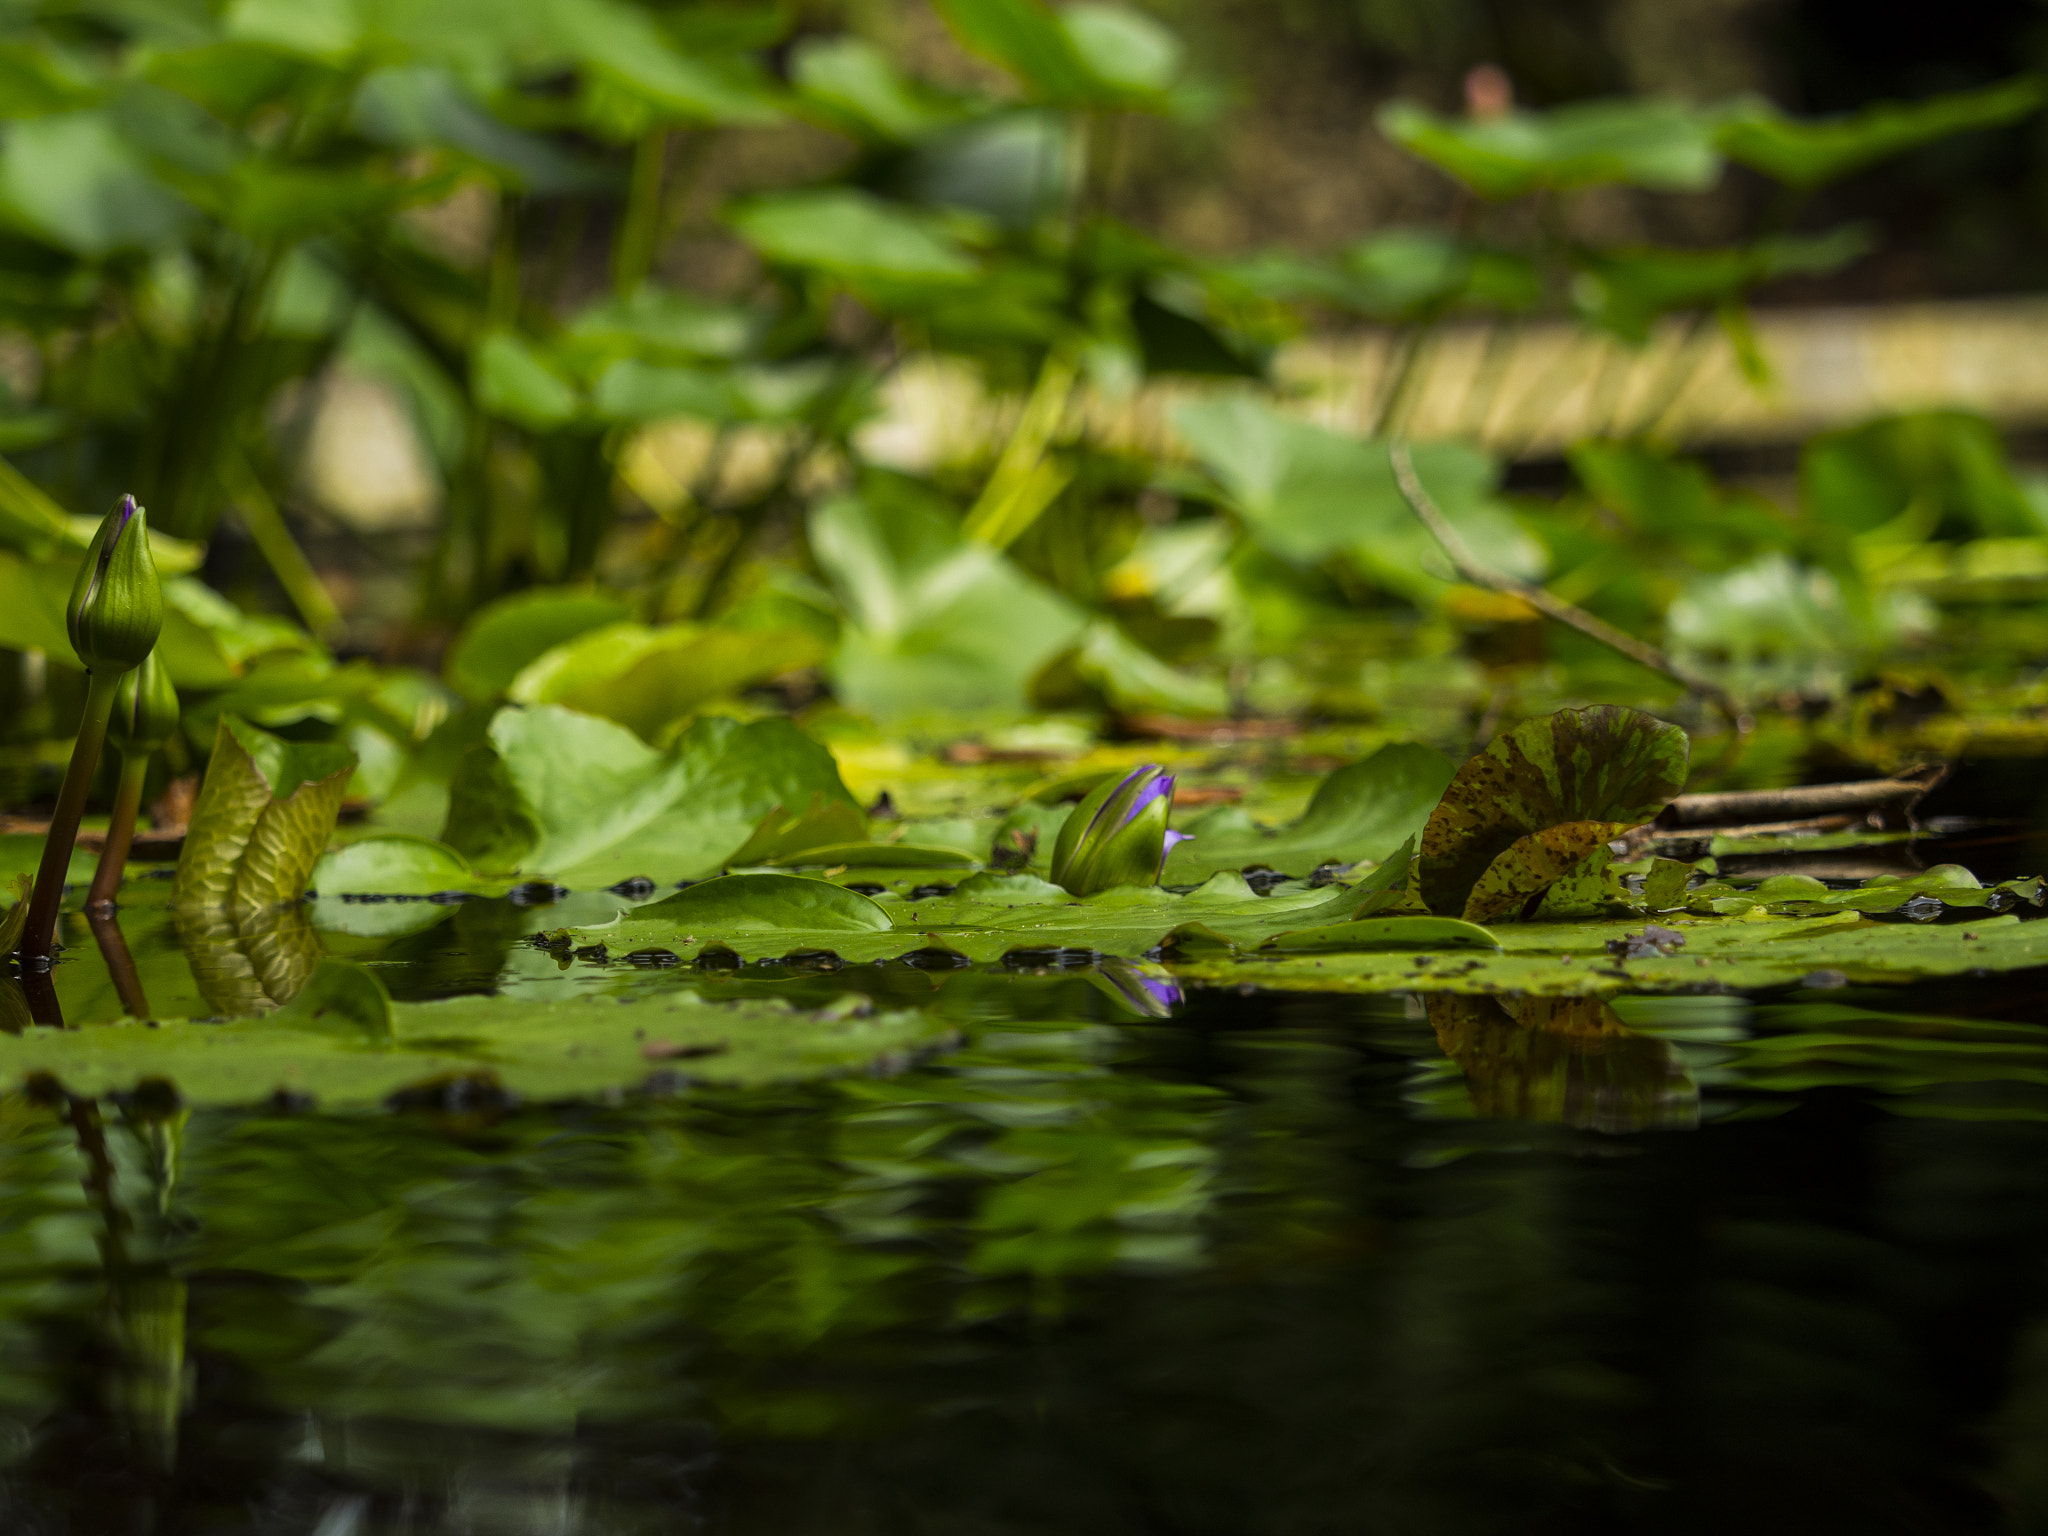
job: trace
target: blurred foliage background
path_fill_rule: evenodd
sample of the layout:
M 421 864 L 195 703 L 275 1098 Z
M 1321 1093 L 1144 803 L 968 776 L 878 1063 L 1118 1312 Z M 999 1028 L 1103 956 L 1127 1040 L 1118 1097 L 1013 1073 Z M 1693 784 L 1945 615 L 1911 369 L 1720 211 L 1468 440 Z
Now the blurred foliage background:
M 431 832 L 454 760 L 505 700 L 606 715 L 664 748 L 699 713 L 793 712 L 822 734 L 1058 731 L 1168 736 L 1351 722 L 1453 744 L 1572 699 L 1642 701 L 1713 731 L 1704 698 L 1541 619 L 1512 586 L 1532 582 L 1665 649 L 1796 744 L 1750 757 L 1756 781 L 1811 769 L 1813 748 L 1875 765 L 1968 745 L 2039 749 L 2048 583 L 2048 484 L 1969 398 L 1736 453 L 1684 431 L 1683 405 L 1714 367 L 1755 391 L 1784 390 L 1756 316 L 1782 307 L 2025 292 L 2038 284 L 2044 34 L 2034 5 L 1971 0 L 1943 22 L 1819 0 L 1288 0 L 1048 5 L 1032 0 L 670 5 L 618 0 L 8 0 L 0 24 L 0 794 L 21 809 L 47 795 L 82 688 L 58 618 L 92 515 L 125 489 L 149 505 L 173 609 L 163 653 L 189 713 L 167 773 L 190 768 L 224 709 L 300 739 L 346 739 L 361 760 L 353 796 Z M 1424 488 L 1502 582 L 1459 579 L 1396 485 L 1388 446 L 1411 434 Z M 1315 398 L 1289 359 L 1350 337 L 1377 347 L 1375 371 L 1341 410 Z M 1564 453 L 1511 426 L 1576 390 Z

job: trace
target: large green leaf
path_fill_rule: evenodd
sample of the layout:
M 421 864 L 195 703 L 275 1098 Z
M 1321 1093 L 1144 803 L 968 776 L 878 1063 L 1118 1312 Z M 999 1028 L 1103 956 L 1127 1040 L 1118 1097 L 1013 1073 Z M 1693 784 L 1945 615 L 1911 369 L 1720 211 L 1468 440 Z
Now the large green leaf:
M 1064 599 L 1027 576 L 999 552 L 983 544 L 963 540 L 938 512 L 919 506 L 842 498 L 826 502 L 810 514 L 811 546 L 846 610 L 848 620 L 830 670 L 842 702 L 878 716 L 933 716 L 948 712 L 1021 713 L 1031 677 L 1081 633 L 1085 618 Z
M 429 895 L 452 892 L 502 894 L 508 882 L 479 875 L 462 856 L 447 844 L 423 837 L 393 834 L 356 841 L 326 854 L 314 868 L 312 888 L 327 896 L 354 894 Z
M 1735 299 L 1761 284 L 1783 276 L 1822 274 L 1835 271 L 1869 251 L 1872 241 L 1868 230 L 1851 225 L 1819 236 L 1770 238 L 1750 246 L 1702 249 L 1624 248 L 1587 252 L 1578 259 L 1580 273 L 1573 286 L 1573 301 L 1588 319 L 1637 345 L 1647 341 L 1652 323 L 1672 310 L 1713 306 Z
M 652 627 L 623 621 L 577 635 L 529 662 L 506 691 L 514 703 L 552 703 L 617 721 L 648 741 L 664 745 L 706 703 L 823 659 L 827 648 L 816 636 L 799 630 L 741 630 L 688 625 Z
M 1170 417 L 1179 436 L 1220 485 L 1259 543 L 1291 562 L 1309 564 L 1343 552 L 1394 591 L 1425 600 L 1441 593 L 1450 573 L 1437 546 L 1402 498 L 1384 442 L 1348 437 L 1283 413 L 1249 392 L 1182 403 Z M 1529 580 L 1542 577 L 1547 556 L 1495 494 L 1499 468 L 1489 456 L 1461 443 L 1420 444 L 1411 451 L 1416 471 L 1448 519 L 1494 568 Z
M 1521 838 L 1567 823 L 1614 822 L 1627 826 L 1649 821 L 1684 785 L 1690 748 L 1684 730 L 1634 710 L 1602 705 L 1531 720 L 1502 735 L 1459 769 L 1427 823 L 1421 846 L 1421 892 L 1431 910 L 1447 915 L 1464 914 L 1469 896 L 1493 862 Z
M 1076 46 L 1075 40 L 1049 7 L 1036 0 L 935 0 L 935 7 L 966 47 L 1012 72 L 1034 97 L 1056 103 L 1081 102 L 1099 93 L 1099 82 Z
M 451 686 L 472 700 L 490 700 L 505 693 L 523 669 L 547 652 L 583 633 L 629 619 L 630 607 L 619 597 L 592 589 L 564 588 L 535 588 L 490 602 L 472 614 L 450 648 L 444 673 Z
M 1385 861 L 1408 839 L 1418 836 L 1456 771 L 1450 759 L 1430 747 L 1406 743 L 1387 746 L 1360 761 L 1332 771 L 1319 786 L 1300 819 L 1272 832 L 1253 827 L 1232 808 L 1183 827 L 1194 835 L 1169 853 L 1162 880 L 1178 885 L 1226 869 L 1268 868 L 1303 877 L 1322 865 Z
M 726 718 L 700 719 L 667 751 L 651 747 L 617 723 L 550 704 L 532 708 L 508 707 L 493 717 L 487 743 L 470 749 L 454 778 L 443 840 L 476 870 L 556 879 L 578 889 L 605 886 L 638 876 L 664 881 L 710 874 L 745 846 L 770 811 L 819 803 L 859 812 L 828 751 L 781 718 L 742 723 Z
M 332 835 L 356 757 L 345 745 L 286 741 L 223 712 L 176 872 L 174 899 L 181 904 L 249 912 L 300 900 L 313 869 Z
M 66 1031 L 34 1028 L 0 1038 L 0 1079 L 11 1086 L 36 1073 L 49 1073 L 73 1093 L 95 1095 L 128 1089 L 149 1078 L 169 1080 L 189 1105 L 255 1104 L 278 1093 L 312 1096 L 325 1108 L 364 1107 L 416 1086 L 429 1095 L 457 1079 L 487 1080 L 512 1093 L 547 1100 L 597 1095 L 675 1079 L 743 1084 L 796 1080 L 862 1068 L 940 1043 L 949 1026 L 918 1012 L 875 1012 L 855 997 L 821 1009 L 799 1010 L 780 1002 L 714 1003 L 680 991 L 630 1000 L 587 996 L 559 999 L 476 997 L 429 1003 L 391 1003 L 370 971 L 330 958 L 289 1005 L 266 1016 L 215 1023 L 164 1021 Z
M 958 119 L 959 110 L 901 74 L 886 52 L 866 39 L 846 35 L 804 38 L 791 52 L 791 75 L 806 101 L 822 109 L 835 124 L 847 124 L 869 136 L 908 143 Z
M 1768 102 L 1750 99 L 1727 110 L 1714 138 L 1722 153 L 1791 186 L 1814 188 L 1881 160 L 1953 134 L 2002 125 L 2033 115 L 2048 99 L 2048 88 L 2037 75 L 2028 74 L 1993 86 L 1936 96 L 1912 103 L 1876 103 L 1849 115 L 1819 120 L 1793 119 Z
M 176 239 L 191 221 L 191 207 L 148 170 L 142 159 L 102 111 L 92 110 L 15 122 L 0 145 L 0 208 L 48 239 L 85 256 L 100 257 L 122 249 L 162 247 Z
M 1535 191 L 1617 183 L 1667 191 L 1700 191 L 1713 184 L 1721 170 L 1712 116 L 1672 100 L 1645 99 L 1583 102 L 1540 113 L 1517 111 L 1493 118 L 1449 119 L 1408 101 L 1395 101 L 1380 110 L 1378 122 L 1386 136 L 1491 199 L 1515 198 Z
M 857 282 L 874 279 L 925 285 L 962 285 L 972 280 L 978 268 L 969 252 L 911 214 L 865 192 L 847 188 L 782 193 L 756 198 L 728 212 L 727 219 L 744 239 L 770 261 L 817 270 Z

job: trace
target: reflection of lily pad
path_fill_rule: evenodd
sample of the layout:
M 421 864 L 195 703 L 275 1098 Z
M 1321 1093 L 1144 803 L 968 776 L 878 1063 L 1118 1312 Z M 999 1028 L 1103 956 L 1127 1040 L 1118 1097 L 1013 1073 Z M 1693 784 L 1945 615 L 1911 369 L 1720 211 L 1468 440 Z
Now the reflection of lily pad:
M 1698 1088 L 1665 1041 L 1633 1032 L 1598 998 L 1494 998 L 1440 994 L 1427 998 L 1427 1012 L 1440 1044 L 1464 1074 L 1474 1112 L 1483 1117 L 1524 1118 L 1610 1132 L 1690 1126 L 1698 1120 Z
M 1605 822 L 1633 825 L 1650 820 L 1684 784 L 1690 744 L 1683 730 L 1635 710 L 1605 706 L 1565 711 L 1526 723 L 1499 737 L 1457 771 L 1422 833 L 1421 892 L 1430 909 L 1449 916 L 1461 913 L 1491 864 L 1522 838 L 1568 823 Z

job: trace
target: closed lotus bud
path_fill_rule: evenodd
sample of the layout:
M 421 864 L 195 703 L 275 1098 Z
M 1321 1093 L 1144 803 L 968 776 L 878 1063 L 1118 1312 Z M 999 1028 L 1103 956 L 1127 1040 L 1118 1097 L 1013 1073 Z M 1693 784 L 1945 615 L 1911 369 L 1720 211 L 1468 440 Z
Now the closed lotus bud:
M 147 752 L 159 747 L 173 735 L 180 724 L 179 700 L 165 670 L 153 651 L 141 664 L 124 675 L 118 685 L 109 726 L 109 738 L 126 753 Z
M 147 539 L 146 514 L 130 495 L 124 495 L 107 515 L 89 547 L 72 592 L 67 612 L 67 626 L 73 647 L 88 670 L 116 673 L 137 666 L 150 654 L 162 627 L 164 612 L 162 592 Z
M 1120 885 L 1152 885 L 1158 880 L 1167 851 L 1187 836 L 1168 829 L 1175 780 L 1156 765 L 1147 764 L 1119 780 L 1105 781 L 1082 801 L 1062 827 L 1056 841 L 1050 868 L 1051 879 L 1074 895 L 1085 896 Z

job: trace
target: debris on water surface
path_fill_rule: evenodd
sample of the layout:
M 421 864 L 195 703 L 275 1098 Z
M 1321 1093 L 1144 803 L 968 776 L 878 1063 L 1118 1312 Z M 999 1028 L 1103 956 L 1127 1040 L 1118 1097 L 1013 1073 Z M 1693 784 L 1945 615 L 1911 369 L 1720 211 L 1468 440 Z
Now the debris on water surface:
M 1639 934 L 1627 934 L 1607 942 L 1605 947 L 1610 954 L 1623 959 L 1639 959 L 1671 955 L 1686 944 L 1686 935 L 1651 923 Z

